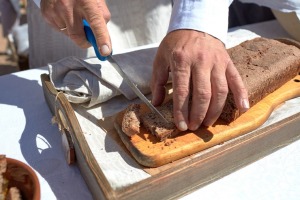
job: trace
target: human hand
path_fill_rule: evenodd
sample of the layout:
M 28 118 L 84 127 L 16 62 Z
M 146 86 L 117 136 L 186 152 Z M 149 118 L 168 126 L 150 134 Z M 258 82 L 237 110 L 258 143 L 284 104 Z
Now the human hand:
M 195 130 L 202 124 L 206 126 L 211 126 L 217 120 L 221 113 L 227 97 L 229 86 L 234 96 L 235 102 L 240 112 L 245 112 L 249 107 L 248 96 L 247 91 L 239 74 L 231 60 L 222 42 L 206 33 L 192 30 L 177 30 L 170 33 L 164 38 L 159 47 L 153 65 L 153 70 L 151 84 L 151 88 L 153 96 L 152 103 L 157 106 L 163 102 L 165 93 L 165 85 L 171 72 L 173 83 L 173 103 L 174 121 L 179 130 L 183 131 L 188 129 Z M 190 94 L 191 96 L 191 102 L 189 107 Z
M 104 56 L 108 56 L 111 52 L 111 42 L 110 38 L 106 24 L 110 19 L 110 13 L 107 7 L 105 0 L 91 0 L 87 1 L 79 0 L 41 0 L 41 11 L 43 16 L 48 23 L 57 30 L 62 32 L 66 35 L 78 45 L 82 48 L 86 48 L 92 45 L 86 40 L 83 24 L 83 19 L 86 19 L 90 26 L 95 36 L 97 44 L 99 48 L 99 52 Z

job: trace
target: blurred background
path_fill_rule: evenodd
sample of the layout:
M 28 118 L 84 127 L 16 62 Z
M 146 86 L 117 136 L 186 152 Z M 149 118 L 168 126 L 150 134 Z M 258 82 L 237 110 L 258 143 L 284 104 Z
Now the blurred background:
M 28 69 L 28 28 L 27 23 L 26 12 L 27 0 L 0 0 L 0 75 L 2 75 L 23 70 Z

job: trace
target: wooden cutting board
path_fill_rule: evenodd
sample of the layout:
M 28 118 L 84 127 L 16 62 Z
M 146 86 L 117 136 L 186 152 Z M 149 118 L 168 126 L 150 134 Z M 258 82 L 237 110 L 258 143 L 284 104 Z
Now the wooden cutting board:
M 157 167 L 174 161 L 196 153 L 242 135 L 254 130 L 263 124 L 268 118 L 274 109 L 287 100 L 300 96 L 300 75 L 297 76 L 272 93 L 267 96 L 261 101 L 255 105 L 233 122 L 227 125 L 224 121 L 219 120 L 212 127 L 201 127 L 196 131 L 185 131 L 175 137 L 162 142 L 160 141 L 146 130 L 142 128 L 140 133 L 129 138 L 121 129 L 121 124 L 124 112 L 122 112 L 117 115 L 115 123 L 115 127 L 123 142 L 135 159 L 142 165 L 149 167 Z

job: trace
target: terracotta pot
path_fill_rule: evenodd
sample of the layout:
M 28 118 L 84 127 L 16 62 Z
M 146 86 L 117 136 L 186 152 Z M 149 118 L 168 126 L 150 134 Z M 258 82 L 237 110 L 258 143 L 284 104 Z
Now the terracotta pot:
M 8 181 L 9 179 L 9 183 L 8 187 L 16 187 L 20 190 L 22 197 L 22 199 L 29 200 L 40 200 L 40 186 L 38 178 L 36 174 L 32 168 L 21 161 L 10 158 L 6 158 L 7 162 L 7 169 L 5 173 L 4 172 L 4 176 Z

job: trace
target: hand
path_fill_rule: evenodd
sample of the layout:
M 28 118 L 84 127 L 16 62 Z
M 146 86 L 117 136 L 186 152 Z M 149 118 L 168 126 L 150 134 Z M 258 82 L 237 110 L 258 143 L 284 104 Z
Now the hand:
M 205 33 L 192 30 L 177 30 L 170 33 L 164 38 L 159 47 L 153 65 L 153 71 L 151 83 L 151 88 L 153 95 L 152 104 L 157 105 L 162 103 L 164 99 L 165 91 L 164 87 L 168 79 L 170 71 L 173 79 L 173 103 L 174 121 L 179 130 L 183 131 L 188 129 L 193 130 L 198 129 L 201 124 L 208 126 L 212 125 L 217 120 L 221 113 L 227 97 L 229 87 L 234 95 L 235 103 L 241 112 L 245 112 L 249 107 L 248 96 L 247 91 L 239 74 L 232 62 L 222 42 L 215 38 Z M 191 102 L 189 107 L 189 101 L 191 95 Z
M 79 47 L 86 48 L 91 46 L 86 39 L 84 31 L 82 19 L 86 19 L 90 25 L 93 32 L 95 36 L 100 53 L 104 56 L 110 55 L 111 49 L 111 42 L 109 34 L 107 28 L 106 24 L 110 19 L 110 13 L 104 0 L 90 0 L 86 1 L 82 0 L 41 0 L 41 11 L 43 16 L 48 23 L 57 30 L 62 32 L 66 35 L 70 37 Z

